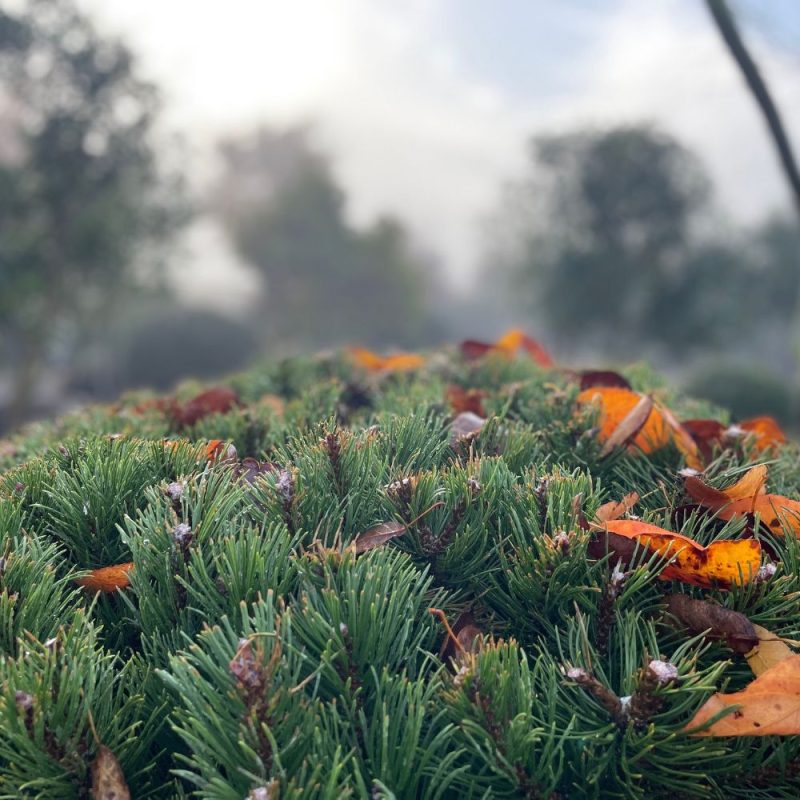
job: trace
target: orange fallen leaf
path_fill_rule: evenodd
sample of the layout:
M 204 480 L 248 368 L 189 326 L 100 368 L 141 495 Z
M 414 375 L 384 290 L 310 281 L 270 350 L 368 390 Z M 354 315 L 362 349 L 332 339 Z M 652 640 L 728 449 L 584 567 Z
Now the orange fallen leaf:
M 767 465 L 760 465 L 750 469 L 741 479 L 731 486 L 720 490 L 706 484 L 696 476 L 685 477 L 685 487 L 688 494 L 698 503 L 716 512 L 720 519 L 729 520 L 748 515 L 758 515 L 762 523 L 775 535 L 782 536 L 787 530 L 796 535 L 800 535 L 800 502 L 780 495 L 766 493 L 765 484 L 767 473 Z
M 695 469 L 702 466 L 699 451 L 696 444 L 668 409 L 657 403 L 653 403 L 652 409 L 636 435 L 630 440 L 630 444 L 647 455 L 673 442 L 684 456 L 686 463 Z M 579 393 L 576 399 L 579 406 L 598 404 L 600 409 L 598 439 L 605 443 L 622 436 L 616 432 L 623 424 L 633 420 L 631 416 L 637 407 L 643 411 L 646 406 L 642 405 L 645 395 L 625 388 L 613 386 L 594 386 Z
M 217 439 L 211 439 L 207 444 L 205 448 L 205 453 L 206 457 L 210 462 L 214 462 L 218 460 L 227 461 L 237 460 L 237 449 L 231 444 L 227 444 L 225 440 Z
M 744 655 L 751 669 L 756 677 L 760 676 L 776 664 L 788 658 L 794 654 L 784 640 L 768 630 L 758 625 L 753 625 L 759 642 Z
M 638 520 L 610 520 L 600 527 L 609 533 L 635 540 L 652 552 L 672 559 L 658 576 L 663 580 L 677 580 L 704 588 L 729 588 L 734 585 L 749 583 L 756 575 L 761 563 L 761 547 L 759 542 L 753 539 L 735 540 L 723 540 L 704 546 L 687 537 Z
M 131 561 L 119 564 L 92 570 L 89 575 L 76 579 L 76 583 L 89 591 L 110 593 L 130 586 L 129 574 L 134 565 Z
M 626 495 L 619 501 L 610 501 L 600 506 L 595 515 L 595 520 L 600 523 L 607 522 L 618 519 L 633 508 L 640 499 L 638 493 L 633 492 Z
M 618 424 L 606 439 L 600 452 L 601 457 L 606 456 L 618 448 L 626 446 L 633 441 L 648 421 L 654 409 L 653 399 L 647 395 L 642 395 L 637 403 Z
M 425 363 L 425 358 L 418 354 L 401 352 L 386 356 L 381 356 L 363 347 L 350 347 L 348 351 L 356 365 L 373 372 L 383 372 L 404 371 L 421 368 Z
M 514 356 L 521 349 L 529 355 L 535 363 L 545 368 L 550 368 L 554 367 L 554 361 L 548 352 L 539 342 L 518 329 L 510 329 L 494 343 L 487 343 L 475 340 L 466 340 L 462 343 L 460 348 L 463 356 L 468 359 L 476 359 L 492 352 L 500 353 L 509 356 Z
M 738 423 L 738 427 L 748 433 L 753 434 L 753 445 L 756 450 L 761 451 L 767 450 L 778 445 L 786 444 L 787 438 L 778 423 L 774 418 L 767 416 L 759 416 L 742 421 Z
M 756 678 L 741 691 L 728 694 L 716 693 L 710 697 L 684 729 L 693 736 L 747 736 L 792 735 L 800 734 L 800 655 L 792 655 L 775 664 Z M 734 712 L 718 720 L 704 731 L 692 732 L 696 728 L 705 724 L 720 712 L 733 706 L 739 706 Z

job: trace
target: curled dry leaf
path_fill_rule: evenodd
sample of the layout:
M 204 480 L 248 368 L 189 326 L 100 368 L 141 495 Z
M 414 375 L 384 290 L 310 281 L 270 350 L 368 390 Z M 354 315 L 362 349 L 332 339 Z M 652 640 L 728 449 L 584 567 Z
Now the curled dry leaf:
M 355 540 L 354 544 L 356 554 L 360 554 L 376 548 L 383 545 L 389 541 L 403 535 L 407 532 L 408 528 L 406 524 L 395 521 L 381 523 L 360 534 Z
M 485 423 L 485 419 L 470 411 L 466 411 L 457 415 L 450 425 L 451 431 L 451 444 L 454 444 L 463 438 L 475 433 L 479 432 Z
M 795 735 L 800 734 L 800 655 L 791 655 L 763 672 L 741 691 L 728 694 L 716 693 L 700 708 L 684 730 L 694 736 L 746 736 Z M 733 706 L 739 706 L 734 712 L 718 720 L 702 731 L 694 731 L 698 727 L 704 725 L 719 713 Z
M 684 594 L 671 594 L 666 597 L 667 611 L 694 634 L 706 633 L 707 638 L 723 639 L 731 649 L 740 654 L 746 654 L 756 647 L 759 640 L 755 627 L 745 615 L 708 601 L 696 599 Z
M 498 353 L 510 356 L 516 355 L 520 349 L 527 353 L 535 363 L 544 368 L 550 368 L 554 366 L 554 361 L 545 348 L 537 341 L 520 330 L 516 329 L 510 329 L 494 343 L 486 343 L 475 340 L 464 340 L 460 347 L 462 355 L 467 359 L 471 360 L 479 358 L 491 353 Z
M 76 579 L 76 583 L 88 591 L 110 593 L 130 586 L 129 572 L 133 569 L 133 561 L 92 570 L 87 576 Z
M 100 745 L 95 758 L 91 765 L 92 787 L 92 795 L 95 800 L 130 800 L 131 795 L 125 780 L 124 773 L 116 756 L 107 746 Z
M 356 365 L 371 372 L 393 372 L 406 371 L 421 368 L 425 363 L 425 358 L 420 354 L 401 352 L 386 356 L 382 356 L 362 347 L 350 347 L 348 351 L 351 358 Z
M 624 388 L 598 386 L 580 392 L 576 399 L 579 407 L 595 404 L 600 408 L 598 439 L 605 444 L 603 452 L 609 452 L 620 441 L 634 446 L 647 455 L 673 442 L 680 451 L 689 466 L 695 468 L 702 466 L 699 450 L 690 435 L 686 432 L 667 408 L 652 401 L 652 406 L 643 424 L 636 430 L 635 423 L 639 421 L 638 415 L 644 415 L 647 405 L 642 399 L 645 395 Z M 609 440 L 615 443 L 609 447 Z
M 687 493 L 699 504 L 715 512 L 720 519 L 729 520 L 749 515 L 758 515 L 761 522 L 775 535 L 782 536 L 787 531 L 800 536 L 800 502 L 781 495 L 769 494 L 765 493 L 765 483 L 767 475 L 767 465 L 760 465 L 750 469 L 741 479 L 731 486 L 720 490 L 705 484 L 698 476 L 687 476 L 684 483 Z
M 632 442 L 646 424 L 654 408 L 653 399 L 646 395 L 642 395 L 637 403 L 623 418 L 606 439 L 600 453 L 602 458 L 618 448 L 626 446 Z
M 671 560 L 658 576 L 663 580 L 677 580 L 704 588 L 729 588 L 734 585 L 749 583 L 757 575 L 761 560 L 761 546 L 755 539 L 717 541 L 705 547 L 687 537 L 638 520 L 613 520 L 604 524 L 603 531 L 608 534 L 607 547 L 628 562 L 633 551 L 618 552 L 615 537 L 632 540 L 649 551 Z
M 757 643 L 745 656 L 751 669 L 756 677 L 760 676 L 776 664 L 793 655 L 793 651 L 789 647 L 781 638 L 761 626 L 753 625 L 758 639 Z
M 612 501 L 605 503 L 598 508 L 595 517 L 596 523 L 603 523 L 621 518 L 633 508 L 639 500 L 639 495 L 635 492 L 631 492 L 623 497 L 621 501 Z

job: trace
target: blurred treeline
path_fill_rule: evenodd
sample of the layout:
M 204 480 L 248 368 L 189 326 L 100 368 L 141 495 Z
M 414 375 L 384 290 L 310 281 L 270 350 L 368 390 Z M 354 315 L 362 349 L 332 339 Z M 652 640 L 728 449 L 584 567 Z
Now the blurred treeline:
M 772 412 L 791 425 L 794 421 L 798 334 L 795 328 L 800 277 L 800 237 L 795 219 L 774 217 L 746 230 L 723 215 L 702 162 L 674 137 L 645 124 L 534 137 L 530 144 L 529 170 L 498 191 L 501 200 L 485 226 L 481 273 L 470 285 L 443 270 L 436 258 L 416 244 L 401 220 L 387 216 L 361 228 L 352 223 L 330 159 L 314 144 L 313 127 L 263 128 L 232 134 L 218 145 L 219 177 L 203 191 L 191 185 L 158 125 L 160 105 L 158 89 L 143 80 L 126 44 L 101 37 L 68 0 L 33 0 L 5 11 L 0 4 L 0 428 L 89 399 L 109 399 L 128 387 L 168 388 L 184 376 L 209 377 L 239 369 L 255 358 L 356 342 L 377 348 L 415 348 L 469 335 L 491 336 L 513 323 L 526 327 L 563 360 L 602 365 L 647 358 L 681 378 L 695 392 L 733 406 L 736 413 Z M 182 232 L 202 219 L 221 227 L 235 255 L 253 272 L 255 291 L 237 311 L 223 313 L 212 296 L 204 308 L 187 305 L 171 264 L 179 257 Z

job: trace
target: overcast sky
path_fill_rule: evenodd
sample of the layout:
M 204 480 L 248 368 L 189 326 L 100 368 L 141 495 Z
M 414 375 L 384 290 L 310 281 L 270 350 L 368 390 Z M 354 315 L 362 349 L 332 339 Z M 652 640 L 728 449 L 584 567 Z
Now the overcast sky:
M 336 172 L 349 197 L 349 210 L 355 222 L 367 222 L 380 212 L 393 212 L 405 221 L 423 246 L 438 253 L 452 274 L 467 274 L 475 265 L 481 238 L 480 222 L 497 203 L 499 187 L 523 168 L 525 139 L 535 132 L 565 130 L 575 126 L 647 120 L 659 123 L 701 154 L 712 174 L 722 206 L 746 225 L 775 210 L 791 211 L 789 198 L 758 112 L 699 0 L 315 0 L 82 0 L 103 29 L 122 34 L 139 55 L 142 71 L 163 86 L 170 127 L 186 135 L 197 176 L 213 172 L 213 142 L 221 135 L 246 131 L 260 122 L 279 125 L 315 119 L 320 143 L 334 158 Z M 800 147 L 800 0 L 740 0 L 733 5 L 796 142 Z M 246 281 L 232 281 L 222 243 L 212 230 L 196 232 L 193 242 L 206 289 L 216 283 L 246 292 Z

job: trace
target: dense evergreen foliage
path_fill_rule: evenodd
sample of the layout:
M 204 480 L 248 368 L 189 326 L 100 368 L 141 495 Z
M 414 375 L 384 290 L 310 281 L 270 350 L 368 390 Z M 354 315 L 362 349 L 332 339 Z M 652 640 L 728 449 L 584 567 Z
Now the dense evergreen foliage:
M 603 456 L 593 409 L 575 410 L 579 386 L 572 375 L 494 353 L 471 362 L 445 349 L 414 371 L 367 373 L 342 355 L 274 363 L 230 379 L 238 400 L 225 413 L 193 414 L 175 409 L 203 387 L 184 385 L 173 404 L 139 395 L 26 429 L 0 445 L 0 650 L 0 797 L 80 798 L 92 796 L 92 768 L 108 749 L 117 758 L 133 797 L 273 798 L 791 798 L 800 795 L 800 737 L 694 737 L 683 730 L 713 692 L 743 688 L 753 677 L 746 660 L 723 642 L 686 632 L 665 614 L 665 592 L 680 592 L 737 610 L 781 637 L 800 639 L 800 549 L 795 538 L 756 531 L 778 569 L 767 578 L 723 591 L 658 580 L 666 561 L 644 555 L 624 566 L 595 552 L 587 525 L 601 504 L 636 490 L 643 519 L 686 533 L 703 544 L 742 535 L 743 521 L 673 513 L 685 503 L 680 450 L 670 445 L 646 456 L 623 447 Z M 446 390 L 452 385 L 482 390 L 487 421 L 478 432 L 456 440 Z M 652 392 L 681 417 L 726 415 L 674 395 L 644 368 L 625 373 L 636 389 Z M 797 447 L 791 443 L 770 454 L 770 486 L 792 497 L 800 490 Z M 722 486 L 760 457 L 746 441 L 716 455 L 704 477 Z M 94 569 L 132 561 L 127 588 L 94 594 L 75 583 Z M 397 522 L 392 540 L 371 549 L 353 546 L 359 536 L 386 522 Z M 660 683 L 648 665 L 662 659 L 674 676 Z M 431 608 L 442 609 L 459 638 L 456 646 Z

